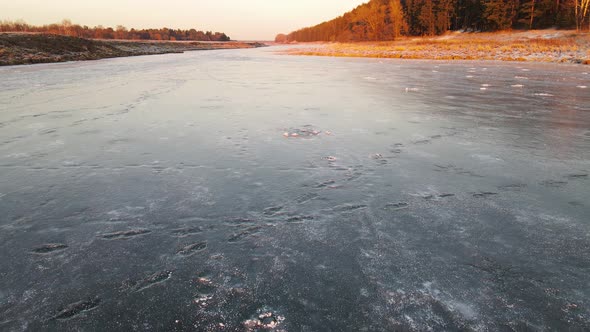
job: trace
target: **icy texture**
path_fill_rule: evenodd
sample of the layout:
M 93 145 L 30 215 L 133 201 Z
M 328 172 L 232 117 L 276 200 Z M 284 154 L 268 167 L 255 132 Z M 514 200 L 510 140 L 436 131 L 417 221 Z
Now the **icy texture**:
M 0 330 L 247 330 L 266 329 L 299 331 L 496 330 L 590 329 L 590 99 L 587 68 L 582 66 L 476 62 L 442 62 L 276 56 L 271 49 L 203 52 L 73 63 L 1 68 L 0 79 Z

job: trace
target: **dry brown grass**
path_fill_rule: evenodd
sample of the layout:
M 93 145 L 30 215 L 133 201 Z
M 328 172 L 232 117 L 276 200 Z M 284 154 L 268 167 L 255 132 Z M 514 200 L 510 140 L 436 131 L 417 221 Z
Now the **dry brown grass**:
M 543 31 L 487 33 L 452 33 L 444 36 L 432 38 L 402 38 L 393 42 L 336 43 L 321 45 L 316 44 L 309 48 L 289 50 L 286 54 L 323 56 L 354 57 L 397 58 L 411 59 L 464 60 L 538 61 L 545 62 L 571 62 L 582 63 L 590 57 L 590 33 L 577 33 L 570 31 L 545 30 Z
M 40 63 L 87 60 L 142 55 L 177 53 L 181 53 L 185 51 L 239 48 L 250 48 L 264 46 L 257 43 L 231 42 L 224 43 L 176 42 L 159 42 L 104 40 L 93 40 L 57 35 L 10 33 L 0 33 L 0 65 L 10 65 Z

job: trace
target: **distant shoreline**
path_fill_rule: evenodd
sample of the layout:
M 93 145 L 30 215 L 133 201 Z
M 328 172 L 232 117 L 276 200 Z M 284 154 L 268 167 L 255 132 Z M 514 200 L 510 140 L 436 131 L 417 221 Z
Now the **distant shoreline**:
M 242 49 L 268 46 L 258 42 L 241 42 L 237 41 L 221 42 L 177 41 L 141 41 L 119 40 L 99 40 L 47 34 L 15 33 L 0 33 L 0 66 L 18 65 L 44 63 L 52 63 L 74 61 L 96 60 L 110 58 L 177 53 L 183 53 L 187 51 L 227 49 Z
M 406 37 L 395 41 L 383 42 L 333 43 L 303 43 L 296 47 L 279 53 L 293 55 L 380 58 L 444 60 L 482 60 L 542 62 L 590 64 L 590 33 L 583 33 L 570 30 L 534 30 L 528 31 L 489 33 L 469 33 L 455 32 L 436 37 Z

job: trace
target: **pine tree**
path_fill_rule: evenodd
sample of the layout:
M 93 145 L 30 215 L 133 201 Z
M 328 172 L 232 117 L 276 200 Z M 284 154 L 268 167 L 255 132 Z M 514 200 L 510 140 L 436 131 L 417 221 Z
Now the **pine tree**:
M 512 28 L 513 16 L 515 14 L 514 7 L 514 1 L 496 0 L 489 0 L 484 3 L 485 8 L 484 13 L 484 17 L 486 22 L 486 26 L 491 30 L 501 30 L 508 29 Z

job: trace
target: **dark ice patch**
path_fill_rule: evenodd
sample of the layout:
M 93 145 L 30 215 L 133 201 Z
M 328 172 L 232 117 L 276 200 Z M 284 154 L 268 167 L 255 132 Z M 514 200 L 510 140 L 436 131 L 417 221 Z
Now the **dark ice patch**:
M 548 187 L 559 188 L 564 186 L 568 184 L 568 182 L 567 181 L 553 180 L 549 179 L 551 180 L 545 180 L 540 183 L 542 185 Z
M 68 245 L 64 244 L 52 243 L 54 244 L 45 244 L 41 246 L 37 247 L 32 250 L 33 253 L 38 254 L 47 254 L 55 252 L 64 250 L 68 248 Z
M 37 133 L 39 133 L 39 135 L 46 135 L 54 133 L 58 130 L 54 129 L 43 129 L 45 130 L 41 130 Z
M 589 175 L 587 174 L 583 174 L 584 173 L 580 174 L 570 174 L 566 175 L 566 178 L 571 179 L 585 179 L 589 177 Z
M 487 198 L 491 196 L 495 196 L 499 194 L 498 193 L 492 192 L 481 192 L 477 193 L 473 193 L 473 197 L 480 198 Z
M 291 223 L 298 223 L 311 220 L 313 220 L 316 218 L 313 216 L 292 216 L 287 219 L 286 222 Z

